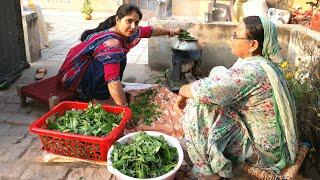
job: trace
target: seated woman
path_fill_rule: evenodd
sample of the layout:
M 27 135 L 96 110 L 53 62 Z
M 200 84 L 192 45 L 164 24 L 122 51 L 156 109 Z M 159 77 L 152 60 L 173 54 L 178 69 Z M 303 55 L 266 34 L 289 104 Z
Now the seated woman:
M 96 28 L 84 32 L 81 37 L 81 43 L 70 49 L 65 60 L 58 73 L 59 79 L 59 83 L 66 88 L 79 94 L 83 99 L 92 100 L 103 103 L 111 96 L 115 104 L 121 106 L 128 106 L 122 86 L 121 81 L 127 62 L 126 56 L 130 49 L 137 45 L 141 38 L 148 38 L 152 36 L 168 35 L 172 37 L 172 36 L 180 34 L 181 30 L 179 29 L 174 30 L 159 28 L 154 28 L 150 26 L 140 27 L 139 23 L 142 18 L 142 14 L 137 6 L 130 4 L 123 4 L 118 9 L 116 15 L 109 17 Z
M 242 19 L 232 37 L 231 50 L 234 55 L 240 57 L 230 69 L 222 67 L 216 67 L 211 70 L 209 77 L 182 86 L 179 92 L 180 96 L 177 101 L 177 106 L 184 109 L 182 120 L 188 153 L 194 165 L 193 172 L 201 177 L 212 179 L 216 177 L 232 177 L 234 166 L 241 163 L 248 163 L 254 166 L 277 173 L 295 161 L 297 150 L 297 135 L 295 119 L 295 107 L 288 90 L 284 76 L 272 60 L 281 58 L 277 37 L 277 29 L 271 21 L 257 16 L 252 16 Z

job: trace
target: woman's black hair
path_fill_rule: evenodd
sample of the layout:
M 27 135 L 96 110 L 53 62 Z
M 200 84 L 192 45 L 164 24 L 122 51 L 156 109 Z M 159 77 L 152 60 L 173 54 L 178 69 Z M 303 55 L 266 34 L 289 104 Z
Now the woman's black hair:
M 243 20 L 244 23 L 246 28 L 246 32 L 247 38 L 253 40 L 257 40 L 259 44 L 259 46 L 254 53 L 262 54 L 261 53 L 263 48 L 264 36 L 264 29 L 261 21 L 259 17 L 260 16 L 247 16 L 249 17 L 245 17 Z
M 104 21 L 99 24 L 99 26 L 93 29 L 90 29 L 83 32 L 80 39 L 82 41 L 86 40 L 86 38 L 90 35 L 101 31 L 106 30 L 116 25 L 116 18 L 117 16 L 120 20 L 121 19 L 126 16 L 132 14 L 130 13 L 136 12 L 139 16 L 140 21 L 142 18 L 142 14 L 140 10 L 136 5 L 130 4 L 122 4 L 117 10 L 116 15 L 111 16 Z

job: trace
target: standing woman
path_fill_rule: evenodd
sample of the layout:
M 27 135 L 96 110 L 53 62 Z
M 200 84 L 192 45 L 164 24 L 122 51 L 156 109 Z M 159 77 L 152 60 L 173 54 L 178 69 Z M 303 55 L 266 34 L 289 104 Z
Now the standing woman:
M 152 36 L 156 36 L 167 35 L 171 37 L 180 34 L 180 29 L 175 30 L 159 28 L 154 28 L 150 26 L 140 27 L 139 23 L 142 18 L 142 14 L 137 6 L 130 4 L 123 4 L 118 9 L 116 15 L 109 17 L 96 28 L 95 29 L 87 30 L 81 35 L 81 43 L 70 49 L 70 50 L 65 60 L 58 73 L 59 83 L 66 88 L 75 92 L 85 99 L 92 100 L 104 103 L 111 96 L 115 104 L 121 106 L 128 106 L 122 86 L 121 82 L 127 62 L 127 58 L 126 56 L 130 49 L 137 45 L 141 38 L 149 38 Z
M 196 81 L 191 84 L 182 86 L 179 92 L 181 96 L 177 101 L 179 107 L 184 109 L 184 114 L 182 121 L 189 156 L 194 163 L 193 172 L 202 176 L 203 179 L 212 179 L 222 177 L 232 177 L 235 164 L 248 163 L 256 167 L 278 173 L 287 166 L 294 163 L 297 151 L 297 133 L 295 117 L 295 107 L 288 90 L 285 78 L 277 66 L 272 62 L 281 59 L 277 35 L 277 28 L 272 22 L 262 17 L 254 16 L 244 17 L 237 27 L 232 37 L 231 52 L 239 58 L 231 68 L 216 67 L 211 70 L 209 77 Z

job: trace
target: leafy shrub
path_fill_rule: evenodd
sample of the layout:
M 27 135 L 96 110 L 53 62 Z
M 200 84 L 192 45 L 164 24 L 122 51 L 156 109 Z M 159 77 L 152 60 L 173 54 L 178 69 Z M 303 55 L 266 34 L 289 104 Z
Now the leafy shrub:
M 320 158 L 315 154 L 319 154 L 320 150 L 320 44 L 316 47 L 310 46 L 305 46 L 304 50 L 307 54 L 307 56 L 298 59 L 298 62 L 295 64 L 291 64 L 286 61 L 282 62 L 280 66 L 283 71 L 288 82 L 289 88 L 294 98 L 297 112 L 297 116 L 298 132 L 300 141 L 310 142 L 312 146 L 311 153 L 311 158 L 316 164 L 320 165 Z
M 84 0 L 83 5 L 81 9 L 81 13 L 83 13 L 89 15 L 93 12 L 93 9 L 92 9 L 90 0 Z

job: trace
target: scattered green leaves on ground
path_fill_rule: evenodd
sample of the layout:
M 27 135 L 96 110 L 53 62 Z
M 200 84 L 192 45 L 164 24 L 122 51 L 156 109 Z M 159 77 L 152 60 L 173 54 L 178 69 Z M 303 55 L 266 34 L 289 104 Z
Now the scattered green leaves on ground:
M 62 132 L 69 132 L 79 134 L 94 136 L 103 136 L 108 134 L 113 128 L 119 124 L 122 118 L 122 115 L 118 115 L 105 111 L 100 104 L 93 105 L 92 103 L 89 103 L 88 107 L 85 111 L 75 109 L 66 111 L 63 116 L 56 118 L 48 118 L 47 123 L 48 129 L 53 130 L 58 130 Z
M 155 137 L 151 136 L 144 132 L 141 132 L 134 135 L 132 140 L 125 144 L 115 143 L 111 158 L 113 167 L 128 176 L 136 178 L 152 178 L 161 176 L 173 169 L 177 165 L 178 159 L 178 155 L 176 147 L 171 147 L 164 138 L 163 136 Z
M 132 102 L 129 103 L 129 107 L 131 108 L 133 115 L 132 121 L 136 126 L 141 120 L 144 124 L 148 125 L 152 125 L 151 124 L 156 118 L 160 117 L 161 113 L 158 105 L 153 102 L 153 100 L 155 96 L 156 91 L 152 90 L 149 90 L 144 93 L 142 93 L 138 95 L 133 98 Z

